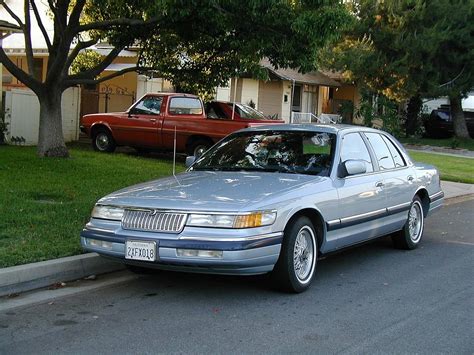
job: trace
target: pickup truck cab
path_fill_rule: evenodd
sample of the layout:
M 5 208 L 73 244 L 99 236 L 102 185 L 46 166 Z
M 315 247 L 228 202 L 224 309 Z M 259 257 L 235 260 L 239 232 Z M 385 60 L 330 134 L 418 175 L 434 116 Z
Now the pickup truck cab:
M 225 114 L 207 116 L 201 99 L 195 95 L 176 93 L 156 93 L 144 95 L 125 112 L 93 114 L 82 116 L 80 129 L 92 139 L 92 144 L 95 150 L 105 152 L 113 152 L 117 146 L 130 146 L 140 150 L 172 150 L 174 146 L 174 136 L 176 130 L 176 151 L 195 156 L 199 156 L 215 143 L 232 132 L 245 128 L 275 123 L 280 123 L 284 121 L 264 119 L 256 116 L 248 118 L 242 114 L 229 115 L 229 110 L 222 110 Z M 241 108 L 237 111 L 241 113 Z

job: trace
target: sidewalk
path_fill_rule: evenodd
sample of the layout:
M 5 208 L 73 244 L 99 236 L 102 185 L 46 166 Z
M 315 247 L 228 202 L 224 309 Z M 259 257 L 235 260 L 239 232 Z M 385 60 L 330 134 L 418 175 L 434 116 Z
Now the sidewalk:
M 448 156 L 459 157 L 474 159 L 474 151 L 470 151 L 466 149 L 455 149 L 443 147 L 430 146 L 426 145 L 422 145 L 404 144 L 405 148 L 410 151 L 418 151 L 422 152 Z
M 474 184 L 469 184 L 461 183 L 446 181 L 441 181 L 441 187 L 445 194 L 445 199 L 448 199 L 462 196 L 466 196 L 474 194 Z
M 107 273 L 125 269 L 122 264 L 110 261 L 99 256 L 95 252 L 86 254 L 17 266 L 0 269 L 0 297 L 11 294 L 15 294 L 31 290 L 50 286 L 57 283 L 80 279 L 84 278 L 88 276 Z M 467 198 L 474 197 L 474 185 L 444 181 L 442 181 L 441 186 L 445 194 L 445 200 L 454 199 L 463 196 Z

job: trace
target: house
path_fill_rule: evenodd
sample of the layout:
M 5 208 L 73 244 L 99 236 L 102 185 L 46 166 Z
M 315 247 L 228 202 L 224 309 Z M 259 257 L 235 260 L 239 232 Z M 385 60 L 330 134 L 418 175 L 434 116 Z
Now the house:
M 277 69 L 270 64 L 268 60 L 262 60 L 261 65 L 268 70 L 269 80 L 267 81 L 253 79 L 249 77 L 233 78 L 229 83 L 228 88 L 218 88 L 216 96 L 217 100 L 234 101 L 252 105 L 257 109 L 267 115 L 277 118 L 283 119 L 287 122 L 291 122 L 291 117 L 295 113 L 318 116 L 325 112 L 326 101 L 327 101 L 325 93 L 331 89 L 336 90 L 342 85 L 321 72 L 312 72 L 303 74 L 293 69 Z

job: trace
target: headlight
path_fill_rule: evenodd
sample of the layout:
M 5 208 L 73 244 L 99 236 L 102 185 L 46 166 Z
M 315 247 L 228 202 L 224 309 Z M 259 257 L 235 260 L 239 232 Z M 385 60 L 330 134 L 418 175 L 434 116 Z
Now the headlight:
M 276 218 L 276 211 L 258 211 L 243 215 L 232 215 L 210 214 L 190 214 L 187 221 L 188 226 L 206 227 L 227 228 L 248 228 L 264 226 L 273 224 Z
M 92 218 L 104 219 L 121 221 L 122 218 L 124 213 L 124 209 L 117 207 L 113 206 L 101 205 L 95 205 L 95 206 L 92 211 Z

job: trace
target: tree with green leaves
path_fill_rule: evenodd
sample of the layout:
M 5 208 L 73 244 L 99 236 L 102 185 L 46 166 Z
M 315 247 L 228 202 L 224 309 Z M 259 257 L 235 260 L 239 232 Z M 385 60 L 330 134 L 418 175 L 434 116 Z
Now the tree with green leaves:
M 408 99 L 406 130 L 409 135 L 414 133 L 416 126 L 416 118 L 419 114 L 422 104 L 421 97 L 431 97 L 446 96 L 450 98 L 455 134 L 459 137 L 469 137 L 460 101 L 474 86 L 474 68 L 471 64 L 474 60 L 474 3 L 470 0 L 388 0 L 384 1 L 364 0 L 355 0 L 350 3 L 354 19 L 353 25 L 347 32 L 340 43 L 331 49 L 326 57 L 326 65 L 343 71 L 347 77 L 369 90 L 400 102 Z
M 175 0 L 48 0 L 50 14 L 54 22 L 54 34 L 51 39 L 43 24 L 44 14 L 39 13 L 35 0 L 24 0 L 24 12 L 22 17 L 11 11 L 6 0 L 0 0 L 0 4 L 22 28 L 29 71 L 24 71 L 15 65 L 0 47 L 0 60 L 11 73 L 37 94 L 40 104 L 40 126 L 38 152 L 39 156 L 67 156 L 68 152 L 62 135 L 61 106 L 62 93 L 69 87 L 82 84 L 94 84 L 133 70 L 154 70 L 161 76 L 172 81 L 175 85 L 194 91 L 210 90 L 242 72 L 263 75 L 258 62 L 266 56 L 275 67 L 297 67 L 304 71 L 313 70 L 320 48 L 336 38 L 346 23 L 349 17 L 345 7 L 340 1 L 282 0 L 205 0 L 197 1 Z M 33 76 L 33 51 L 31 41 L 31 30 L 32 16 L 38 23 L 47 45 L 49 53 L 46 80 L 40 81 Z M 121 51 L 129 46 L 140 47 L 138 66 L 125 69 L 106 76 L 98 76 L 118 56 Z M 100 41 L 106 41 L 114 47 L 105 58 L 84 64 L 80 54 Z M 71 72 L 71 67 L 80 69 Z

